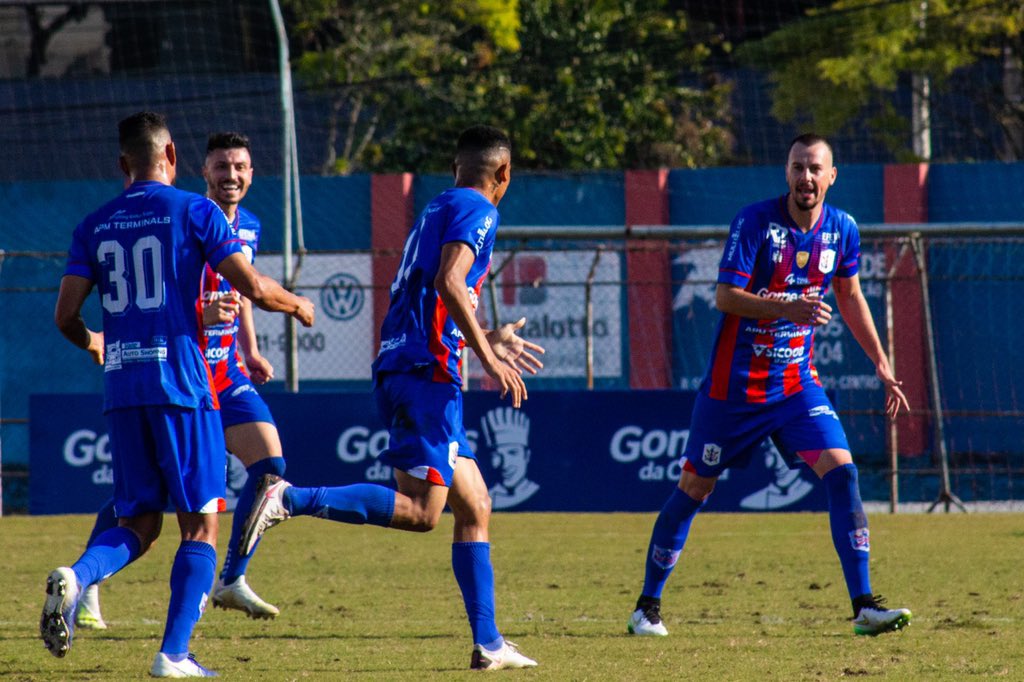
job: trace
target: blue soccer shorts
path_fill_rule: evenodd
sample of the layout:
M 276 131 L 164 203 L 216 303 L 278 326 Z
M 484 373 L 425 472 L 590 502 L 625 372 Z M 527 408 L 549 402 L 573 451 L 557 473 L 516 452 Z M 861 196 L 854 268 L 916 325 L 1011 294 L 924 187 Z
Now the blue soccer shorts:
M 107 412 L 114 476 L 114 492 L 115 512 L 119 518 L 135 516 L 144 512 L 165 511 L 169 502 L 180 512 L 215 513 L 224 509 L 226 452 L 219 411 L 205 408 L 193 409 L 170 405 L 121 408 Z
M 683 455 L 684 467 L 700 476 L 717 478 L 726 468 L 746 466 L 766 438 L 771 437 L 791 468 L 798 463 L 798 458 L 813 467 L 824 449 L 849 449 L 847 438 L 831 402 L 820 387 L 812 386 L 779 402 L 766 404 L 742 403 L 712 399 L 703 393 L 698 394 L 693 411 L 688 441 Z
M 380 461 L 412 476 L 435 484 L 450 487 L 458 457 L 477 459 L 469 446 L 463 422 L 462 391 L 458 385 L 448 382 L 436 382 L 431 379 L 432 371 L 382 373 L 378 377 L 374 392 L 379 414 L 389 430 L 389 446 L 379 457 Z
M 255 422 L 275 423 L 268 407 L 252 383 L 246 376 L 237 381 L 218 393 L 221 412 L 221 420 L 224 429 L 237 425 Z

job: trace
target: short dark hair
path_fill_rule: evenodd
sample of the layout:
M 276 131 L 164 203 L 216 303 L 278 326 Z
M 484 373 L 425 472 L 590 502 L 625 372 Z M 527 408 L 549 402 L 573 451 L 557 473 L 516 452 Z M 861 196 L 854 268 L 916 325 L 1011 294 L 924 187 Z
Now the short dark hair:
M 816 133 L 810 132 L 796 136 L 791 142 L 787 150 L 787 154 L 791 151 L 794 146 L 798 144 L 808 147 L 818 144 L 824 144 L 828 149 L 834 160 L 834 151 L 829 141 L 824 137 Z
M 484 153 L 495 151 L 504 148 L 511 153 L 512 147 L 510 138 L 505 132 L 493 126 L 481 125 L 474 125 L 462 131 L 457 141 L 456 154 L 460 155 L 467 152 Z
M 161 114 L 150 111 L 140 111 L 120 121 L 118 125 L 120 151 L 123 155 L 142 160 L 151 159 L 158 150 L 156 142 L 162 133 L 169 133 L 166 118 Z
M 243 148 L 251 153 L 250 140 L 245 134 L 238 132 L 228 131 L 222 132 L 214 132 L 209 135 L 206 149 L 207 154 L 215 150 L 222 149 L 234 149 Z

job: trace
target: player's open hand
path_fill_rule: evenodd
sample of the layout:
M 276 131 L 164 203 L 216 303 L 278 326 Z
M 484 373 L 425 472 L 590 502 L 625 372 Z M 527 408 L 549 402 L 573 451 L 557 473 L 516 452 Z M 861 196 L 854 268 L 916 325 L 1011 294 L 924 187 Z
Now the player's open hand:
M 211 301 L 204 302 L 203 307 L 203 322 L 204 326 L 211 326 L 221 324 L 232 323 L 238 314 L 240 307 L 241 295 L 236 291 L 232 291 Z
M 297 296 L 298 302 L 296 310 L 292 312 L 292 316 L 300 322 L 304 327 L 312 327 L 314 320 L 314 304 L 309 298 L 302 296 Z
M 245 361 L 251 379 L 255 384 L 260 385 L 265 384 L 274 377 L 274 372 L 272 364 L 266 358 L 261 355 L 246 356 Z
M 517 408 L 521 407 L 522 401 L 527 399 L 527 390 L 520 371 L 513 366 L 501 360 L 492 363 L 482 362 L 486 373 L 501 385 L 501 399 L 510 394 L 513 407 Z
M 543 347 L 519 337 L 517 333 L 525 324 L 527 318 L 523 317 L 516 322 L 503 325 L 498 329 L 487 332 L 487 340 L 498 359 L 520 372 L 525 371 L 531 374 L 537 374 L 537 371 L 543 368 L 543 364 L 533 353 L 542 355 L 546 352 Z
M 899 413 L 902 408 L 909 411 L 910 407 L 907 399 L 901 388 L 902 382 L 896 379 L 892 372 L 887 359 L 883 357 L 876 366 L 876 374 L 885 386 L 886 392 L 886 413 L 889 418 L 895 418 Z
M 796 324 L 810 326 L 821 326 L 830 322 L 832 308 L 822 300 L 820 294 L 804 294 L 797 299 L 788 303 L 788 309 L 785 317 Z

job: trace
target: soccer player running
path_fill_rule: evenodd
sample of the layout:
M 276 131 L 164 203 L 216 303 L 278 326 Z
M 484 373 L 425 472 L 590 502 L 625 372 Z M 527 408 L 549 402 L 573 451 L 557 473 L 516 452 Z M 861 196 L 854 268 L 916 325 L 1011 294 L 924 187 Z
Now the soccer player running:
M 216 560 L 217 513 L 225 492 L 225 443 L 208 367 L 199 348 L 195 299 L 206 262 L 261 308 L 291 314 L 306 326 L 313 324 L 313 305 L 308 299 L 291 294 L 253 268 L 220 209 L 209 199 L 171 187 L 176 177 L 176 150 L 163 116 L 142 111 L 119 122 L 120 165 L 131 183 L 119 196 L 87 216 L 75 229 L 55 311 L 55 322 L 67 339 L 104 365 L 105 389 L 104 409 L 110 434 L 118 526 L 102 533 L 71 567 L 57 568 L 49 574 L 39 631 L 47 649 L 60 658 L 71 649 L 77 601 L 85 588 L 125 567 L 144 553 L 158 537 L 168 499 L 176 507 L 181 539 L 171 570 L 171 594 L 163 640 L 149 673 L 156 677 L 203 677 L 215 675 L 189 655 L 189 641 L 213 583 Z M 101 296 L 103 332 L 89 330 L 80 310 L 95 285 Z
M 837 175 L 831 145 L 821 136 L 805 133 L 791 142 L 786 169 L 789 194 L 745 207 L 734 217 L 719 269 L 715 303 L 722 312 L 709 366 L 694 406 L 680 481 L 660 511 L 648 548 L 643 589 L 628 623 L 628 632 L 639 635 L 668 635 L 660 614 L 660 596 L 686 542 L 692 520 L 727 466 L 744 464 L 769 435 L 790 462 L 798 455 L 822 480 L 827 492 L 832 537 L 852 603 L 855 634 L 876 635 L 905 627 L 912 617 L 908 608 L 887 609 L 873 593 L 869 575 L 869 532 L 859 492 L 858 476 L 845 433 L 811 362 L 814 329 L 831 320 L 831 307 L 821 300 L 832 283 L 842 318 L 874 365 L 886 392 L 886 412 L 890 418 L 909 406 L 880 342 L 858 278 L 859 232 L 851 216 L 823 202 Z
M 511 141 L 501 130 L 475 125 L 459 135 L 453 168 L 456 186 L 435 197 L 423 211 L 407 238 L 397 275 L 391 287 L 391 304 L 382 326 L 380 351 L 374 363 L 375 397 L 382 418 L 389 428 L 390 443 L 379 459 L 395 469 L 398 491 L 371 483 L 329 488 L 298 488 L 273 475 L 264 476 L 243 533 L 242 552 L 248 552 L 266 529 L 293 516 L 311 515 L 352 524 L 369 524 L 424 533 L 435 528 L 446 502 L 455 516 L 452 567 L 462 593 L 474 643 L 470 666 L 474 669 L 524 668 L 537 665 L 501 636 L 495 623 L 494 580 L 488 532 L 491 505 L 489 495 L 464 430 L 459 359 L 465 344 L 475 351 L 483 367 L 518 409 L 527 394 L 521 371 L 535 373 L 543 365 L 533 353 L 543 353 L 543 349 L 516 336 L 525 319 L 489 332 L 481 328 L 475 316 L 479 290 L 489 268 L 499 216 L 496 209 L 511 180 Z
M 204 271 L 200 297 L 196 300 L 204 325 L 198 340 L 212 372 L 214 389 L 217 393 L 227 449 L 243 462 L 248 476 L 240 492 L 224 566 L 210 598 L 215 606 L 243 611 L 253 618 L 274 618 L 280 609 L 260 598 L 247 584 L 244 574 L 252 554 L 243 555 L 236 551 L 243 521 L 253 502 L 256 483 L 265 472 L 284 476 L 285 466 L 278 430 L 266 404 L 255 389 L 253 383 L 263 384 L 273 378 L 273 366 L 258 352 L 251 303 L 208 264 Z M 253 262 L 262 228 L 258 218 L 239 205 L 252 184 L 253 170 L 250 140 L 238 132 L 220 132 L 209 135 L 203 173 L 207 186 L 206 196 L 222 209 L 248 260 Z M 80 599 L 76 617 L 77 627 L 92 629 L 106 629 L 99 605 L 99 587 L 98 582 L 88 587 Z M 88 545 L 92 544 L 102 532 L 117 525 L 112 498 L 100 509 Z

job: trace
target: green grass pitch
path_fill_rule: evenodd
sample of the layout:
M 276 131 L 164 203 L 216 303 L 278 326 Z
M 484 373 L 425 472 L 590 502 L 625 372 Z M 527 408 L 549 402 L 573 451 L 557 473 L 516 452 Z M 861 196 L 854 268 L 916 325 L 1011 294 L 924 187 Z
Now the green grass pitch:
M 915 612 L 908 630 L 875 638 L 853 636 L 848 603 L 825 514 L 700 515 L 662 601 L 668 638 L 628 637 L 625 623 L 642 581 L 644 554 L 654 514 L 503 514 L 494 515 L 491 528 L 499 629 L 541 664 L 537 669 L 494 673 L 526 680 L 1024 680 L 1024 517 L 1018 514 L 872 516 L 872 570 L 875 590 Z M 237 612 L 209 609 L 197 628 L 192 647 L 200 661 L 230 680 L 426 680 L 469 679 L 471 640 L 458 590 L 450 569 L 451 516 L 446 515 L 437 530 L 424 536 L 299 518 L 269 531 L 249 569 L 249 584 L 283 611 L 275 621 L 252 621 Z M 168 595 L 168 572 L 177 541 L 176 522 L 167 516 L 164 535 L 150 553 L 103 586 L 102 604 L 109 631 L 80 631 L 67 658 L 53 659 L 37 637 L 47 572 L 78 557 L 93 520 L 86 516 L 0 518 L 0 678 L 7 680 L 144 680 L 160 641 Z M 221 518 L 222 556 L 231 516 Z

